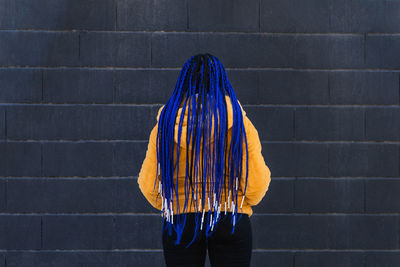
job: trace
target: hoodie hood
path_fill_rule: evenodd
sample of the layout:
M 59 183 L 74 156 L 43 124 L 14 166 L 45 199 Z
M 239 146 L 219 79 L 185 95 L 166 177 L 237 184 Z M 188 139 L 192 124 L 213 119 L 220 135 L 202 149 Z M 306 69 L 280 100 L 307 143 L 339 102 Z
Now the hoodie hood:
M 186 139 L 187 126 L 188 114 L 188 106 L 187 104 L 182 124 L 180 143 L 180 147 L 185 148 L 187 148 Z M 227 110 L 228 130 L 233 127 L 233 110 L 231 100 L 229 96 L 225 95 L 226 102 L 227 106 Z M 181 106 L 178 110 L 176 119 L 175 123 L 174 140 L 177 145 L 178 143 L 178 134 L 180 117 L 183 109 Z M 214 118 L 212 118 L 211 141 L 212 144 L 214 141 Z M 157 125 L 158 123 L 161 112 L 165 105 L 162 105 L 158 111 L 157 118 Z M 246 116 L 246 113 L 241 105 L 239 101 L 238 100 L 239 106 L 240 106 L 242 111 L 243 117 Z M 192 142 L 190 142 L 189 147 L 190 150 L 191 146 Z

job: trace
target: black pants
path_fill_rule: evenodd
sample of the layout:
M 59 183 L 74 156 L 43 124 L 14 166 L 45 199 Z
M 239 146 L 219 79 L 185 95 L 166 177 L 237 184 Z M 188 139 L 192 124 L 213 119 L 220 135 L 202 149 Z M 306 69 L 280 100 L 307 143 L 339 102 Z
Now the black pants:
M 176 245 L 173 243 L 176 239 L 176 233 L 172 228 L 170 236 L 166 227 L 162 232 L 162 238 L 164 258 L 167 267 L 185 266 L 190 267 L 199 266 L 203 267 L 205 263 L 207 248 L 210 261 L 212 267 L 218 267 L 227 266 L 232 267 L 236 266 L 245 267 L 250 266 L 251 255 L 252 251 L 252 237 L 251 224 L 248 215 L 243 213 L 240 219 L 235 225 L 234 233 L 232 235 L 232 223 L 230 222 L 229 211 L 225 216 L 224 212 L 220 212 L 220 220 L 213 230 L 213 234 L 206 239 L 205 232 L 205 222 L 202 230 L 196 240 L 187 248 L 185 248 L 192 240 L 194 235 L 195 219 L 194 213 L 187 213 L 187 217 L 185 227 L 182 234 L 180 244 Z M 176 215 L 174 215 L 174 222 L 176 222 Z M 237 220 L 241 214 L 238 212 Z

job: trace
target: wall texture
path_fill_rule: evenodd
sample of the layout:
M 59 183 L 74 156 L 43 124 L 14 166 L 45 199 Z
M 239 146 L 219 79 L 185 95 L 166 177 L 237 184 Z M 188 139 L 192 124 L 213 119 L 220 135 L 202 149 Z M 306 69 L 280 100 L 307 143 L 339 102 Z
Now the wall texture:
M 270 189 L 252 217 L 254 245 L 253 266 L 298 267 L 343 266 L 347 267 L 400 266 L 400 166 L 399 162 L 400 120 L 399 70 L 400 66 L 400 1 L 383 0 L 246 0 L 169 0 L 0 0 L 0 267 L 163 266 L 160 217 L 139 192 L 136 179 L 145 154 L 149 134 L 156 121 L 156 111 L 169 98 L 184 62 L 195 53 L 208 52 L 215 55 L 223 62 L 238 98 L 259 132 L 262 142 L 264 156 L 272 174 Z

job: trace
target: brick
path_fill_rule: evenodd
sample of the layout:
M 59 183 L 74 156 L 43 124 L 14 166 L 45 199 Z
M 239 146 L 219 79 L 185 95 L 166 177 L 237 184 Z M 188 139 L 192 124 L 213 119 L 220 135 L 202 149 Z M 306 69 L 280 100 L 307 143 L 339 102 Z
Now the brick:
M 112 125 L 113 127 L 112 131 L 112 135 L 117 139 L 125 139 L 130 140 L 134 139 L 149 140 L 150 133 L 153 128 L 157 122 L 157 113 L 159 107 L 155 106 L 149 107 L 136 106 L 134 107 L 124 107 L 114 108 L 112 114 L 113 115 L 112 119 L 115 120 Z
M 381 140 L 381 141 L 390 140 L 400 140 L 400 109 L 395 107 L 388 107 L 380 108 L 370 107 L 366 109 L 366 136 L 368 140 L 372 140 L 376 141 Z
M 226 73 L 229 81 L 235 93 L 236 97 L 242 105 L 254 104 L 263 103 L 264 95 L 263 90 L 260 86 L 258 71 L 252 70 L 252 71 L 241 69 L 226 69 Z
M 329 26 L 330 0 L 309 0 L 300 2 L 287 0 L 279 1 L 265 0 L 261 0 L 261 16 L 260 20 L 262 32 L 324 32 L 329 31 Z
M 354 1 L 327 1 L 329 0 L 320 1 L 310 0 L 299 3 L 287 0 L 276 2 L 266 0 L 261 2 L 261 31 L 274 32 L 348 32 L 352 33 L 371 32 L 398 32 L 399 28 L 396 22 L 398 19 L 399 3 L 395 1 L 386 2 L 374 1 L 365 2 L 360 0 Z
M 37 252 L 33 251 L 15 252 L 13 251 L 7 252 L 7 267 L 26 267 L 37 266 L 48 267 L 52 266 L 63 267 L 94 267 L 123 266 L 163 266 L 165 265 L 162 251 L 126 251 L 120 252 L 100 251 L 98 252 L 73 250 L 75 251 L 41 251 Z
M 70 215 L 62 216 L 64 215 L 56 215 L 52 216 L 42 216 L 43 224 L 42 228 L 43 234 L 43 249 L 106 249 L 108 250 L 113 248 L 113 235 L 114 237 L 113 217 L 109 215 L 87 215 L 82 216 Z
M 117 0 L 117 14 L 118 12 L 117 21 L 117 26 L 118 30 L 148 30 L 153 31 L 157 30 L 184 31 L 187 27 L 187 10 L 185 1 L 175 0 L 166 2 L 166 1 L 155 0 L 151 1 L 139 1 Z
M 55 105 L 47 106 L 28 106 L 9 106 L 7 112 L 7 137 L 13 139 L 38 139 L 55 140 L 64 139 L 71 140 L 94 139 L 137 139 L 148 140 L 150 131 L 156 122 L 155 108 L 151 107 L 131 106 L 59 106 Z M 137 125 L 141 125 L 138 129 Z
M 77 64 L 78 56 L 78 34 L 75 32 L 51 32 L 29 31 L 25 32 L 17 31 L 2 31 L 0 34 L 0 66 L 17 66 L 71 66 Z M 27 48 L 26 44 L 30 44 Z
M 95 142 L 76 142 L 72 143 L 68 142 L 63 142 L 59 143 L 43 143 L 43 176 L 112 176 L 113 162 L 113 149 L 111 143 Z
M 366 35 L 366 67 L 373 68 L 400 68 L 400 50 L 396 48 L 400 46 L 400 37 L 396 35 Z
M 347 212 L 362 213 L 364 210 L 364 181 L 356 179 L 335 179 L 331 178 L 323 179 L 303 179 L 298 178 L 295 182 L 295 212 Z
M 397 215 L 390 216 L 370 215 L 302 215 L 255 215 L 251 217 L 253 236 L 253 245 L 254 249 L 317 249 L 398 249 L 398 236 L 392 233 L 397 233 L 399 229 L 399 221 Z
M 295 111 L 295 136 L 296 140 L 364 140 L 364 110 L 356 107 L 338 107 L 340 108 L 332 107 L 298 107 Z
M 263 107 L 258 107 L 244 106 L 245 112 L 246 110 L 246 115 L 254 125 L 258 132 L 261 140 L 292 140 L 294 136 L 293 122 L 294 118 L 294 112 L 293 108 L 289 108 L 281 107 L 277 108 Z
M 330 103 L 335 104 L 399 104 L 399 80 L 398 73 L 394 72 L 346 71 L 334 71 L 329 73 L 330 99 Z
M 97 1 L 83 0 L 74 0 L 70 1 L 62 0 L 40 0 L 36 1 L 22 0 L 17 1 L 9 0 L 5 0 L 0 3 L 0 29 L 47 29 L 66 30 L 77 29 L 100 30 L 114 30 L 115 12 L 114 1 L 110 0 Z
M 389 179 L 380 178 L 378 179 L 369 179 L 365 181 L 366 185 L 365 192 L 366 190 L 366 212 L 400 212 L 400 197 L 398 193 L 400 189 L 400 180 L 396 179 L 395 180 Z
M 41 71 L 36 69 L 31 69 L 13 68 L 11 69 L 0 69 L 0 79 L 2 82 L 0 93 L 0 102 L 7 102 L 11 103 L 20 102 L 27 103 L 36 102 L 40 102 L 42 95 L 41 88 L 42 90 L 42 84 Z
M 162 225 L 163 223 L 161 215 L 147 215 L 145 216 L 115 216 L 116 239 L 115 248 L 120 249 L 133 249 L 161 249 L 162 247 Z
M 368 267 L 378 267 L 382 266 L 393 267 L 399 266 L 398 265 L 400 261 L 400 254 L 395 250 L 393 251 L 372 252 L 366 252 L 365 260 L 366 264 L 365 266 Z
M 108 103 L 113 102 L 114 86 L 114 76 L 113 71 L 92 70 L 80 69 L 74 69 L 54 70 L 48 69 L 50 70 L 44 70 L 43 77 L 43 102 L 62 103 Z
M 365 254 L 361 251 L 347 252 L 349 251 L 331 251 L 327 252 L 296 252 L 295 259 L 295 267 L 316 266 L 332 267 L 336 266 L 349 267 L 360 266 L 364 266 Z
M 142 194 L 137 184 L 137 179 L 98 179 L 94 178 L 88 179 L 65 179 L 61 178 L 53 179 L 19 179 L 9 179 L 7 183 L 7 212 L 30 212 L 35 213 L 39 212 L 52 213 L 68 213 L 91 212 L 140 212 L 153 211 Z M 0 201 L 0 210 L 4 210 L 5 202 L 4 196 Z M 0 183 L 0 191 L 5 191 L 5 187 L 4 183 Z
M 295 38 L 294 66 L 298 68 L 359 68 L 364 67 L 363 47 L 364 43 L 363 37 L 360 35 L 340 35 L 337 34 L 333 35 L 296 35 Z
M 7 130 L 8 137 L 14 139 L 72 139 L 103 138 L 111 135 L 111 127 L 112 120 L 109 107 L 100 107 L 96 106 L 92 107 L 86 106 L 87 107 L 63 106 L 10 106 L 7 115 L 9 121 Z M 54 127 L 47 127 L 50 125 Z
M 5 139 L 6 135 L 6 111 L 5 113 L 6 107 L 2 106 L 0 106 L 0 139 Z
M 236 0 L 236 1 L 229 0 L 217 1 L 208 0 L 206 1 L 188 1 L 188 29 L 191 31 L 234 31 L 255 32 L 259 32 L 259 0 L 252 0 L 244 2 Z M 204 19 L 204 14 L 207 14 L 207 19 Z
M 7 187 L 6 182 L 8 181 L 4 179 L 3 179 L 1 180 L 0 181 L 0 195 L 3 197 L 0 197 L 0 212 L 4 212 L 6 209 Z M 1 263 L 0 265 L 1 267 Z
M 275 142 L 273 143 L 262 143 L 262 150 L 266 164 L 270 167 L 271 175 L 274 176 L 329 176 L 328 167 L 328 144 L 308 143 L 283 143 Z
M 286 67 L 293 66 L 294 58 L 294 36 L 275 34 L 255 35 L 251 35 L 228 33 L 221 34 L 217 33 L 185 33 L 185 35 L 177 33 L 152 33 L 152 66 L 157 67 L 177 67 L 182 68 L 186 61 L 194 55 L 202 51 L 206 51 L 211 54 L 216 56 L 222 63 L 226 67 Z M 280 53 L 275 52 L 279 47 Z
M 329 150 L 329 172 L 331 176 L 390 176 L 388 177 L 399 176 L 399 151 L 398 146 L 391 144 L 374 144 L 352 143 L 346 144 L 331 144 Z
M 393 32 L 398 33 L 400 29 L 399 25 L 400 21 L 399 13 L 400 11 L 400 3 L 397 1 L 370 1 L 356 0 L 352 1 L 340 0 L 331 1 L 331 26 L 330 28 L 332 32 L 348 32 L 352 33 L 367 32 L 379 33 L 384 32 Z
M 41 220 L 40 216 L 20 215 L 0 215 L 0 249 L 6 250 L 19 249 L 17 250 L 27 249 L 41 249 Z
M 138 175 L 143 162 L 145 158 L 146 152 L 148 145 L 148 141 L 144 142 L 121 142 L 115 143 L 114 150 L 115 148 L 115 154 L 114 175 L 121 176 L 134 176 Z
M 172 94 L 175 88 L 179 76 L 179 72 L 175 70 L 118 70 L 116 73 L 116 102 L 121 103 L 129 103 L 148 104 L 161 103 L 165 104 Z
M 260 87 L 259 88 L 260 93 L 254 95 L 254 104 L 262 103 L 271 104 L 328 104 L 328 72 L 314 71 L 290 70 L 286 71 L 274 70 L 268 71 L 257 71 L 259 78 Z
M 137 33 L 127 32 L 123 33 L 119 32 L 87 32 L 80 34 L 80 64 L 83 66 L 107 66 L 130 67 L 146 67 L 150 66 L 150 35 L 146 33 Z
M 253 250 L 251 260 L 251 265 L 249 265 L 253 267 L 264 266 L 266 262 L 267 263 L 273 266 L 294 266 L 294 253 L 290 252 L 272 251 L 265 250 L 267 251 L 259 250 Z
M 272 177 L 268 190 L 262 201 L 257 205 L 252 207 L 254 213 L 284 212 L 294 212 L 294 179 L 290 178 L 285 178 L 281 179 Z
M 41 147 L 40 143 L 28 142 L 0 142 L 0 172 L 2 176 L 41 176 Z

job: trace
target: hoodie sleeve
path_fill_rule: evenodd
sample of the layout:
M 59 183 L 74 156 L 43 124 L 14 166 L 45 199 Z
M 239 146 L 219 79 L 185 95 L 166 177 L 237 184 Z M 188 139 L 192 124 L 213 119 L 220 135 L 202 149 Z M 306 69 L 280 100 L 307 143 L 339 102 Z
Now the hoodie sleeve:
M 246 190 L 245 195 L 245 200 L 250 206 L 254 206 L 258 204 L 263 198 L 268 190 L 271 179 L 271 173 L 269 168 L 266 164 L 263 156 L 261 152 L 262 149 L 261 144 L 259 137 L 258 132 L 252 123 L 246 115 L 245 118 L 245 123 L 249 158 L 248 163 L 248 177 Z M 244 145 L 243 152 L 243 158 L 242 169 L 243 167 L 242 176 L 241 187 L 242 191 L 244 191 L 246 175 L 246 149 Z
M 155 182 L 157 171 L 157 159 L 156 142 L 158 126 L 158 122 L 153 128 L 150 134 L 146 155 L 141 168 L 137 181 L 140 189 L 142 193 L 150 204 L 156 209 L 161 210 L 161 196 L 158 192 L 159 184 L 157 180 L 157 182 L 153 193 L 154 182 Z M 156 179 L 158 180 L 158 175 Z

